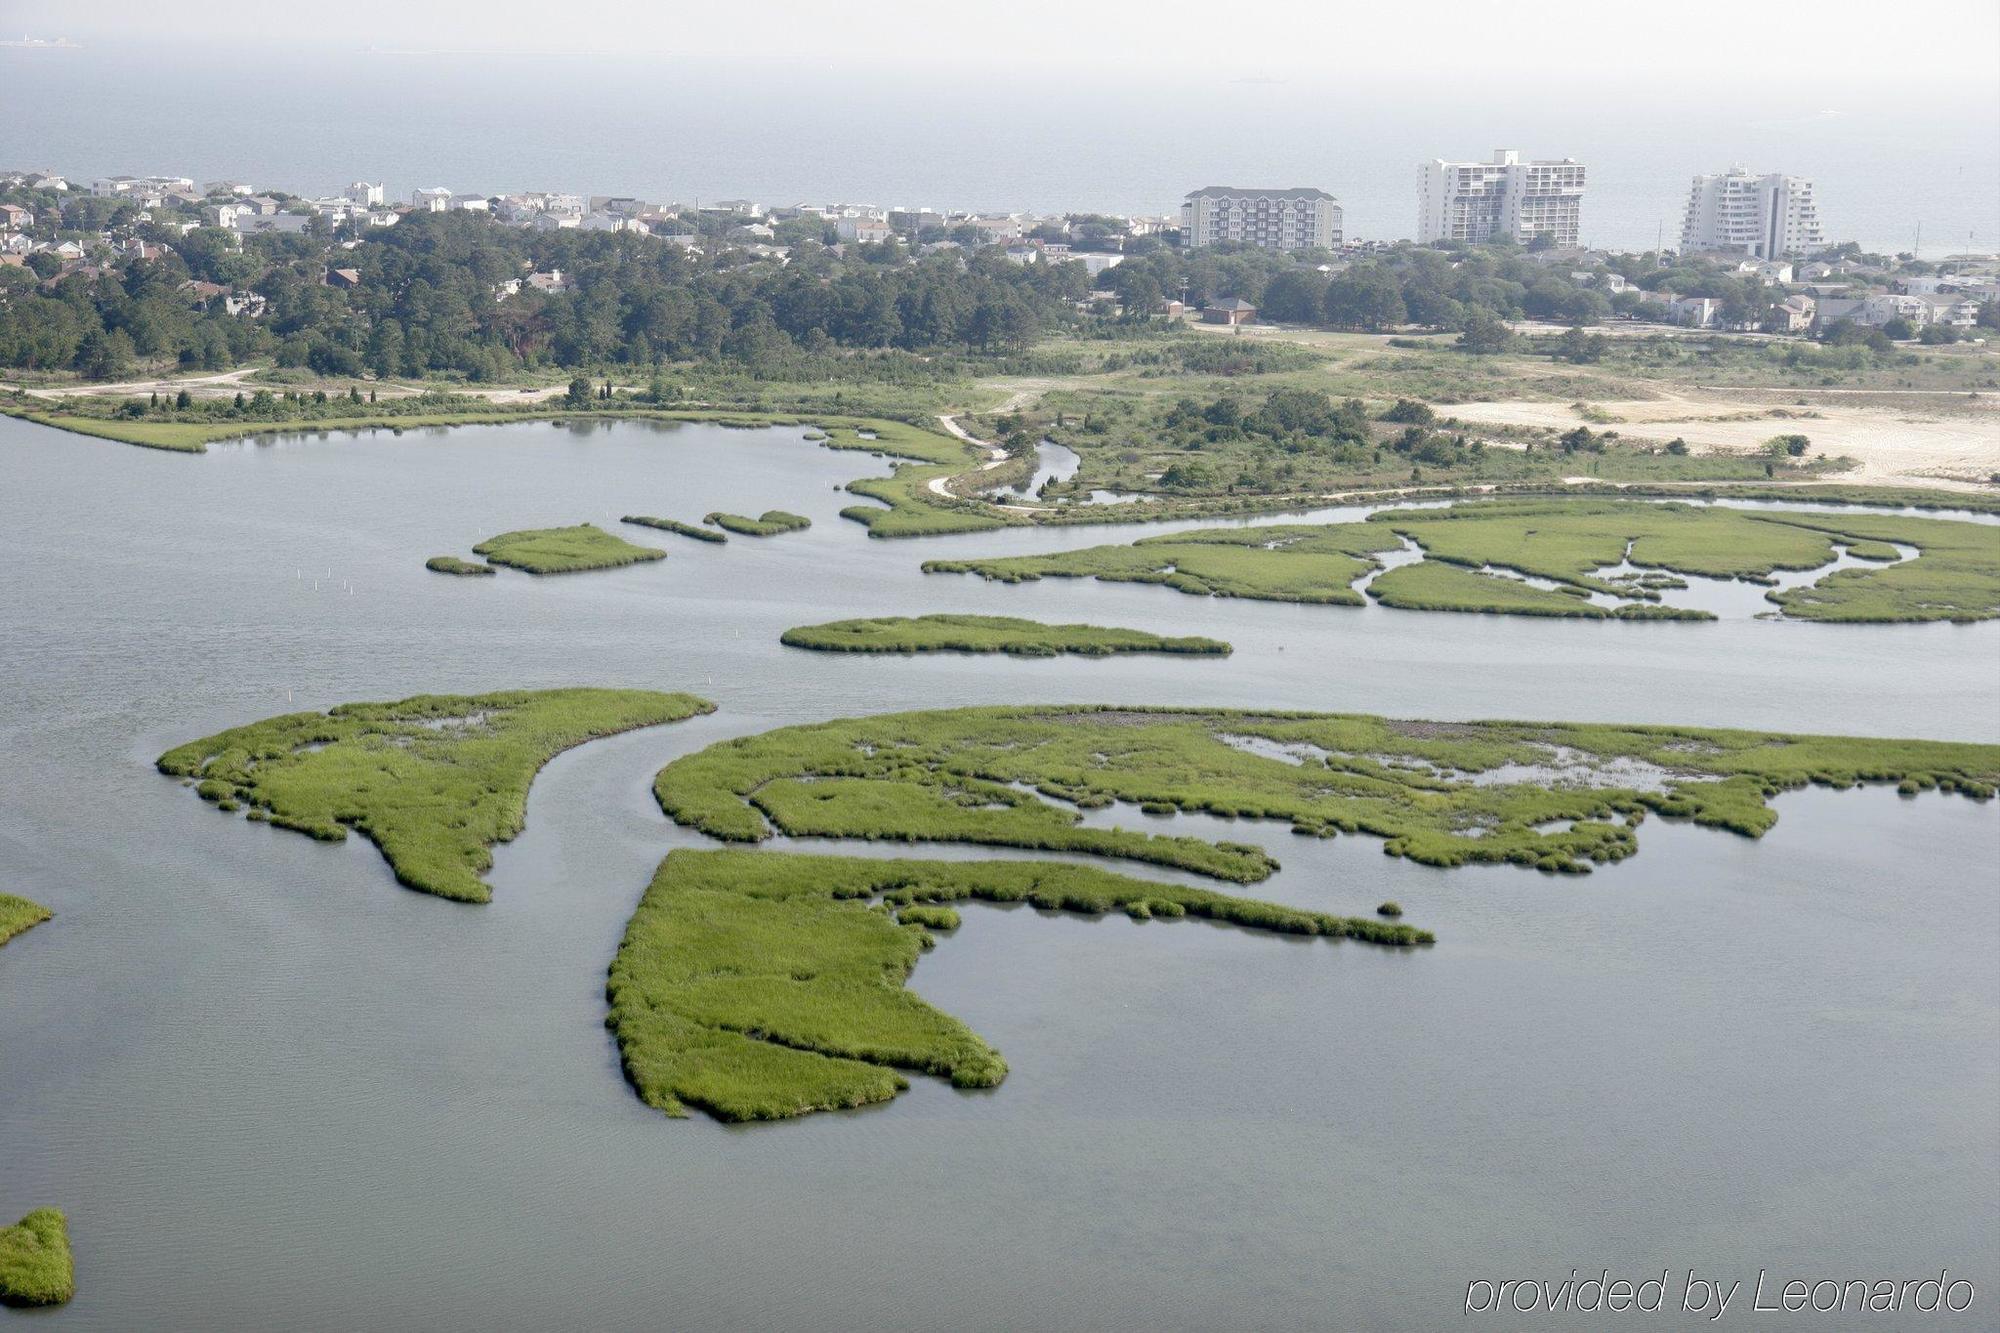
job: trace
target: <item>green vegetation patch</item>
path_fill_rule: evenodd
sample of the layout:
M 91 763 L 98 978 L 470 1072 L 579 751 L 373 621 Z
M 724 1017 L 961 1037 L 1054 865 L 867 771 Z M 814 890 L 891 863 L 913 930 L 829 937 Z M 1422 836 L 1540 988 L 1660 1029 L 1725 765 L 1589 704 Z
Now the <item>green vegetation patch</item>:
M 676 520 L 642 515 L 626 515 L 620 520 L 625 523 L 643 526 L 714 544 L 727 543 L 727 537 L 724 533 Z
M 767 1120 L 886 1101 L 909 1086 L 901 1069 L 933 1074 L 964 1088 L 995 1087 L 1008 1072 L 1000 1054 L 957 1019 L 932 1007 L 904 986 L 932 930 L 958 926 L 951 902 L 979 900 L 1090 914 L 1119 910 L 1140 918 L 1202 917 L 1256 929 L 1411 945 L 1431 942 L 1429 933 L 1403 925 L 1303 911 L 1206 890 L 1148 882 L 1088 866 L 1018 861 L 957 862 L 680 849 L 666 856 L 630 922 L 607 979 L 608 1025 L 617 1038 L 628 1078 L 647 1103 L 676 1116 L 695 1106 L 728 1121 Z
M 1355 580 L 1380 566 L 1373 556 L 1402 547 L 1395 533 L 1365 524 L 1332 525 L 1290 525 L 1205 529 L 1146 538 L 1130 545 L 1107 545 L 1054 554 L 967 560 L 931 560 L 922 565 L 926 572 L 968 572 L 1009 584 L 1049 577 L 1089 577 L 1108 582 L 1160 583 L 1189 594 L 1328 604 L 1363 605 L 1363 597 L 1351 587 Z
M 922 537 L 988 530 L 1024 521 L 981 501 L 941 496 L 928 488 L 932 480 L 947 479 L 967 472 L 967 464 L 963 463 L 933 466 L 909 464 L 898 466 L 889 478 L 862 478 L 847 484 L 847 491 L 879 501 L 883 507 L 862 504 L 842 509 L 842 516 L 867 526 L 871 537 L 890 539 Z
M 1086 853 L 1165 865 L 1242 883 L 1265 878 L 1277 864 L 1257 847 L 1086 825 L 1082 811 L 1121 803 L 1223 816 L 1283 820 L 1306 833 L 1365 833 L 1386 839 L 1384 851 L 1426 864 L 1507 863 L 1576 873 L 1636 852 L 1638 826 L 1649 811 L 1758 837 L 1775 823 L 1770 797 L 1807 784 L 1910 783 L 1986 799 L 2000 780 L 2000 746 L 1808 736 L 1706 729 L 1504 722 L 1436 723 L 1366 716 L 1045 707 L 914 712 L 793 727 L 721 743 L 667 765 L 656 778 L 655 795 L 670 818 L 716 837 L 745 843 L 783 834 L 906 841 L 951 841 Z
M 1586 600 L 1583 587 L 1544 588 L 1518 579 L 1435 560 L 1426 560 L 1386 571 L 1369 585 L 1368 593 L 1387 607 L 1417 611 L 1474 612 L 1585 619 L 1661 619 L 1702 621 L 1716 619 L 1710 612 L 1639 602 L 1605 608 Z
M 1858 558 L 1879 560 L 1893 557 L 1893 542 L 1917 546 L 1919 557 L 1877 569 L 1840 569 L 1809 586 L 1766 594 L 1790 617 L 1842 622 L 1925 621 L 1974 621 L 2000 616 L 2000 528 L 1990 524 L 1896 516 L 1791 514 L 1782 516 L 1790 526 L 1827 533 L 1850 542 L 1849 553 Z
M 52 914 L 48 909 L 28 899 L 0 891 L 0 944 L 51 918 Z
M 1883 568 L 1836 570 L 1808 587 L 1768 594 L 1787 617 L 1835 621 L 1974 620 L 2000 616 L 2000 525 L 1896 515 L 1806 513 L 1593 498 L 1470 502 L 1438 508 L 1388 510 L 1361 523 L 1204 529 L 1045 555 L 928 561 L 927 572 L 969 572 L 1007 583 L 1051 577 L 1092 577 L 1106 581 L 1161 583 L 1187 593 L 1357 606 L 1365 600 L 1353 585 L 1407 538 L 1423 549 L 1424 560 L 1384 570 L 1366 589 L 1384 605 L 1408 610 L 1482 612 L 1592 619 L 1713 620 L 1708 612 L 1661 605 L 1662 589 L 1682 586 L 1672 574 L 1772 583 L 1777 572 L 1815 569 L 1833 561 L 1843 548 L 1856 558 L 1883 562 Z M 1557 585 L 1544 587 L 1494 572 L 1510 571 Z M 1916 559 L 1899 561 L 1898 544 L 1918 548 Z M 1611 606 L 1592 603 L 1591 593 L 1617 599 Z M 1627 561 L 1636 572 L 1609 573 Z
M 492 565 L 469 561 L 450 555 L 438 555 L 426 560 L 425 568 L 433 572 L 463 577 L 492 576 L 496 572 Z
M 567 527 L 516 531 L 498 535 L 472 548 L 492 564 L 508 566 L 538 575 L 579 572 L 611 568 L 665 558 L 665 551 L 630 543 L 589 523 Z
M 939 614 L 916 617 L 891 617 L 845 620 L 787 630 L 781 637 L 785 645 L 824 651 L 873 653 L 1000 652 L 1021 656 L 1054 657 L 1065 653 L 1092 656 L 1137 652 L 1226 655 L 1232 651 L 1229 644 L 1204 637 L 1166 637 L 1143 631 L 1078 624 L 1049 624 L 1018 618 L 970 615 Z
M 170 750 L 156 761 L 161 772 L 196 782 L 199 795 L 227 810 L 248 806 L 251 816 L 322 840 L 339 842 L 354 828 L 377 845 L 404 886 L 458 901 L 486 902 L 492 893 L 480 877 L 491 865 L 490 847 L 520 833 L 532 777 L 555 755 L 585 741 L 713 711 L 713 704 L 690 695 L 631 690 L 576 688 L 463 696 L 419 696 L 392 703 L 347 704 L 323 713 L 292 713 L 226 731 Z
M 741 535 L 764 537 L 774 536 L 787 532 L 803 530 L 811 526 L 810 519 L 786 511 L 768 510 L 756 518 L 720 511 L 708 513 L 703 521 Z
M 33 1210 L 12 1227 L 0 1228 L 0 1305 L 19 1307 L 54 1306 L 71 1300 L 75 1291 L 73 1262 L 64 1213 L 51 1207 Z
M 24 419 L 53 428 L 139 446 L 176 452 L 199 453 L 206 451 L 206 442 L 212 435 L 202 425 L 190 423 L 91 418 L 70 413 L 11 412 Z
M 1594 500 L 1484 503 L 1374 514 L 1370 518 L 1418 541 L 1432 559 L 1465 566 L 1495 565 L 1556 581 L 1571 589 L 1657 600 L 1656 589 L 1596 573 L 1625 559 L 1638 568 L 1768 583 L 1777 571 L 1814 569 L 1833 560 L 1843 545 L 1858 559 L 1898 562 L 1897 543 L 1918 548 L 1917 558 L 1874 569 L 1837 570 L 1809 586 L 1769 594 L 1770 600 L 1794 618 L 1860 622 L 1986 619 L 2000 614 L 2000 526 L 1940 519 L 1865 514 L 1826 514 Z M 1390 605 L 1392 595 L 1414 600 L 1421 564 L 1384 575 L 1370 590 Z M 1466 579 L 1447 580 L 1434 573 L 1424 588 L 1466 591 Z M 1485 606 L 1443 606 L 1430 609 L 1516 609 Z

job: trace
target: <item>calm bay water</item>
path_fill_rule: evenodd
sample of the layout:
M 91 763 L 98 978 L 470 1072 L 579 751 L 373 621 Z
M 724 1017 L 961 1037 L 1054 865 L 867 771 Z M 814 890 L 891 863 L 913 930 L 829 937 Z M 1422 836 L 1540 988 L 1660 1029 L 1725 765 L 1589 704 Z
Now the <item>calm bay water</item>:
M 981 907 L 917 969 L 915 987 L 999 1045 L 1014 1072 L 998 1091 L 965 1095 L 926 1079 L 889 1107 L 745 1129 L 661 1118 L 630 1094 L 603 1026 L 602 972 L 659 856 L 702 841 L 663 820 L 647 788 L 661 763 L 720 738 L 837 715 L 964 703 L 1092 701 L 1693 723 L 2000 741 L 2000 625 L 1847 627 L 1761 622 L 1607 625 L 1196 600 L 1162 589 L 1051 581 L 1013 588 L 917 571 L 928 555 L 1061 549 L 1123 538 L 1129 529 L 1020 531 L 894 544 L 839 519 L 839 483 L 882 464 L 805 445 L 795 432 L 545 424 L 221 446 L 202 458 L 147 452 L 0 420 L 1 882 L 59 913 L 0 952 L 0 1216 L 55 1202 L 71 1214 L 81 1290 L 50 1322 L 63 1328 L 701 1326 L 1429 1328 L 1458 1318 L 1468 1279 L 1614 1273 L 1901 1277 L 1949 1268 L 2000 1294 L 2000 810 L 1957 799 L 1811 791 L 1779 798 L 1780 825 L 1761 842 L 1650 820 L 1636 858 L 1576 880 L 1499 867 L 1436 871 L 1384 857 L 1370 838 L 1301 842 L 1280 827 L 1230 826 L 1286 863 L 1258 894 L 1346 913 L 1394 896 L 1442 942 L 1415 955 L 1196 925 L 1083 920 Z M 365 842 L 333 846 L 217 815 L 149 766 L 169 744 L 276 712 L 415 693 L 585 683 L 693 690 L 719 702 L 717 715 L 586 746 L 552 762 L 531 793 L 528 832 L 496 855 L 494 903 L 475 910 L 400 890 Z M 1231 660 L 862 659 L 781 649 L 782 628 L 839 616 L 943 610 L 1015 614 L 1229 638 Z M 628 528 L 666 562 L 568 579 L 443 579 L 421 562 L 512 527 L 777 507 L 812 516 L 810 532 L 712 547 Z

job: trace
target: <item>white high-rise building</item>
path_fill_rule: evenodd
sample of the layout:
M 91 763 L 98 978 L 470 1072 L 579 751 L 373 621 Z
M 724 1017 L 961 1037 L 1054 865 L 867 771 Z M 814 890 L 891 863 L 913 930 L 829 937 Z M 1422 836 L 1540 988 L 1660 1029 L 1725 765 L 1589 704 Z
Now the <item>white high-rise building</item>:
M 1343 209 L 1331 194 L 1317 188 L 1251 189 L 1208 187 L 1189 194 L 1181 208 L 1183 245 L 1195 249 L 1226 240 L 1287 252 L 1311 248 L 1337 248 L 1343 243 Z
M 383 184 L 357 181 L 347 186 L 343 193 L 344 200 L 361 207 L 379 206 L 385 204 L 385 189 Z
M 1579 244 L 1581 203 L 1586 183 L 1586 167 L 1572 159 L 1521 161 L 1516 150 L 1495 150 L 1491 162 L 1448 162 L 1436 158 L 1421 168 L 1419 243 L 1450 240 L 1476 244 L 1511 238 L 1523 242 L 1546 235 L 1558 246 L 1571 247 Z
M 1681 244 L 1684 251 L 1729 251 L 1767 260 L 1814 252 L 1826 245 L 1810 180 L 1779 174 L 1754 175 L 1740 165 L 1722 173 L 1694 177 L 1684 218 Z

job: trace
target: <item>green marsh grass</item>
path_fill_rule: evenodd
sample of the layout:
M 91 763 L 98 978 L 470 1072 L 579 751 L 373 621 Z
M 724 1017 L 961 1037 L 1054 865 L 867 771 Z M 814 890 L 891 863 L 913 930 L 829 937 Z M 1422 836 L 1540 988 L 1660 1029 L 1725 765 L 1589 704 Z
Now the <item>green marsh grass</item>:
M 694 1106 L 727 1121 L 771 1120 L 886 1101 L 909 1086 L 902 1070 L 934 1075 L 963 1088 L 997 1087 L 1008 1071 L 999 1053 L 957 1019 L 932 1007 L 904 985 L 934 930 L 957 928 L 956 902 L 1026 903 L 1043 910 L 1095 914 L 1118 911 L 1155 919 L 1194 916 L 1253 929 L 1409 946 L 1432 942 L 1428 933 L 1404 925 L 1304 911 L 1206 890 L 1148 882 L 1088 866 L 1020 861 L 928 861 L 760 852 L 676 850 L 665 857 L 630 922 L 609 973 L 607 1025 L 616 1037 L 627 1076 L 645 1102 L 674 1116 Z
M 664 559 L 665 551 L 632 544 L 589 523 L 566 527 L 506 532 L 474 546 L 474 553 L 485 557 L 490 564 L 503 565 L 537 575 L 584 572 Z
M 63 1304 L 74 1297 L 75 1286 L 73 1261 L 64 1213 L 54 1208 L 39 1208 L 27 1214 L 18 1224 L 0 1229 L 0 1305 L 15 1307 L 41 1307 Z
M 768 510 L 756 518 L 720 511 L 715 511 L 705 515 L 703 521 L 740 535 L 762 537 L 776 536 L 787 532 L 803 530 L 811 526 L 810 519 L 786 511 Z
M 693 696 L 646 691 L 575 688 L 465 696 L 419 696 L 397 702 L 340 705 L 327 713 L 294 713 L 239 727 L 170 750 L 156 761 L 160 772 L 194 781 L 202 799 L 247 807 L 249 816 L 326 841 L 342 841 L 352 828 L 378 845 L 400 884 L 456 901 L 487 902 L 492 890 L 480 877 L 491 866 L 491 845 L 512 840 L 523 826 L 528 788 L 539 769 L 561 751 L 593 739 L 711 712 L 714 705 Z
M 492 565 L 469 561 L 450 555 L 439 555 L 427 559 L 425 568 L 433 572 L 463 577 L 492 576 L 496 571 Z
M 624 523 L 643 526 L 714 544 L 726 543 L 728 539 L 724 533 L 676 520 L 642 515 L 626 515 L 620 520 Z
M 1051 657 L 1067 654 L 1098 656 L 1136 652 L 1222 656 L 1232 652 L 1229 644 L 1203 637 L 1166 637 L 1142 631 L 1081 624 L 1049 624 L 1017 618 L 969 615 L 939 614 L 916 617 L 889 617 L 847 620 L 789 629 L 780 638 L 785 645 L 822 651 L 908 654 L 938 652 L 983 653 L 1000 652 L 1018 656 Z
M 51 918 L 52 914 L 48 909 L 28 899 L 0 891 L 0 944 Z
M 1576 873 L 1636 853 L 1641 818 L 1651 812 L 1757 837 L 1776 823 L 1770 797 L 1812 783 L 1838 787 L 1909 780 L 1984 800 L 2000 781 L 2000 746 L 1780 734 L 1696 728 L 1510 722 L 1432 723 L 1358 715 L 1047 707 L 964 709 L 894 714 L 792 727 L 720 743 L 666 765 L 654 781 L 658 803 L 675 821 L 727 841 L 759 842 L 777 833 L 890 841 L 950 841 L 1098 855 L 1178 868 L 1242 884 L 1266 878 L 1277 863 L 1254 846 L 1085 825 L 1079 810 L 1113 804 L 1286 822 L 1309 831 L 1380 836 L 1388 853 L 1436 866 L 1505 863 Z M 1294 764 L 1245 749 L 1245 737 L 1284 746 L 1307 760 Z

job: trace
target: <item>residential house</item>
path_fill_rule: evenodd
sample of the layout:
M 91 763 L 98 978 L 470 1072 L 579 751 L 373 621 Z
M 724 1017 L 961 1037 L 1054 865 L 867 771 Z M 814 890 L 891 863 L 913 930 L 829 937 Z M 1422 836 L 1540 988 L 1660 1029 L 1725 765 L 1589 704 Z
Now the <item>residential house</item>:
M 1976 297 L 1961 292 L 1933 292 L 1915 297 L 1930 307 L 1925 323 L 1948 325 L 1967 329 L 1976 325 L 1981 303 Z
M 886 221 L 861 217 L 840 217 L 835 222 L 835 230 L 841 242 L 878 243 L 891 239 L 895 234 L 895 229 Z
M 1818 300 L 1816 315 L 1817 326 L 1823 328 L 1842 322 L 1878 328 L 1900 318 L 1917 327 L 1929 321 L 1934 310 L 1926 298 L 1890 293 L 1872 293 L 1858 297 L 1835 297 Z
M 383 205 L 386 201 L 384 184 L 361 181 L 356 181 L 349 184 L 343 192 L 343 197 L 349 202 L 361 208 L 371 208 Z
M 1814 321 L 1817 303 L 1812 296 L 1800 293 L 1788 296 L 1775 308 L 1774 313 L 1782 331 L 1797 333 L 1810 329 Z
M 203 220 L 206 225 L 225 229 L 232 229 L 236 226 L 238 217 L 246 212 L 240 204 L 225 203 L 206 206 L 203 211 Z
M 450 209 L 454 193 L 447 187 L 419 188 L 412 193 L 411 202 L 416 211 L 442 212 Z
M 324 278 L 325 285 L 338 288 L 350 289 L 362 286 L 362 280 L 358 270 L 351 268 L 328 268 Z
M 305 215 L 284 213 L 264 215 L 238 213 L 234 223 L 234 229 L 239 235 L 270 234 L 302 234 L 313 219 Z
M 570 285 L 560 269 L 544 272 L 531 273 L 525 280 L 527 285 L 537 291 L 547 294 L 559 293 L 567 290 Z
M 489 212 L 491 207 L 488 197 L 471 194 L 459 194 L 451 197 L 450 206 L 453 210 L 472 212 Z
M 579 224 L 582 230 L 594 232 L 630 232 L 643 235 L 649 231 L 646 225 L 634 218 L 617 215 L 607 211 L 599 210 L 591 213 L 582 218 Z
M 1672 296 L 1665 301 L 1668 321 L 1692 328 L 1709 328 L 1715 326 L 1720 303 L 1713 298 L 1682 296 Z
M 1254 322 L 1256 315 L 1256 306 L 1238 297 L 1230 297 L 1204 306 L 1202 312 L 1202 322 L 1225 325 L 1240 325 Z
M 224 310 L 230 317 L 260 318 L 265 312 L 267 302 L 265 297 L 255 292 L 241 292 L 224 296 Z
M 34 227 L 35 215 L 25 207 L 12 204 L 0 204 L 0 230 L 22 231 Z
M 577 228 L 581 226 L 583 219 L 581 215 L 570 213 L 560 213 L 548 211 L 534 213 L 529 220 L 528 225 L 531 229 L 540 232 Z
M 983 244 L 1002 244 L 1020 239 L 1022 235 L 1022 228 L 1018 219 L 1011 217 L 974 217 L 968 222 L 980 232 Z
M 24 256 L 32 252 L 36 243 L 26 234 L 16 233 L 0 235 L 0 254 Z
M 270 216 L 279 214 L 283 207 L 279 200 L 269 195 L 253 195 L 244 197 L 240 207 L 260 216 Z
M 1755 276 L 1764 282 L 1782 285 L 1790 284 L 1794 279 L 1794 265 L 1790 262 L 1774 260 L 1747 259 L 1738 263 L 1735 270 L 1742 275 Z

